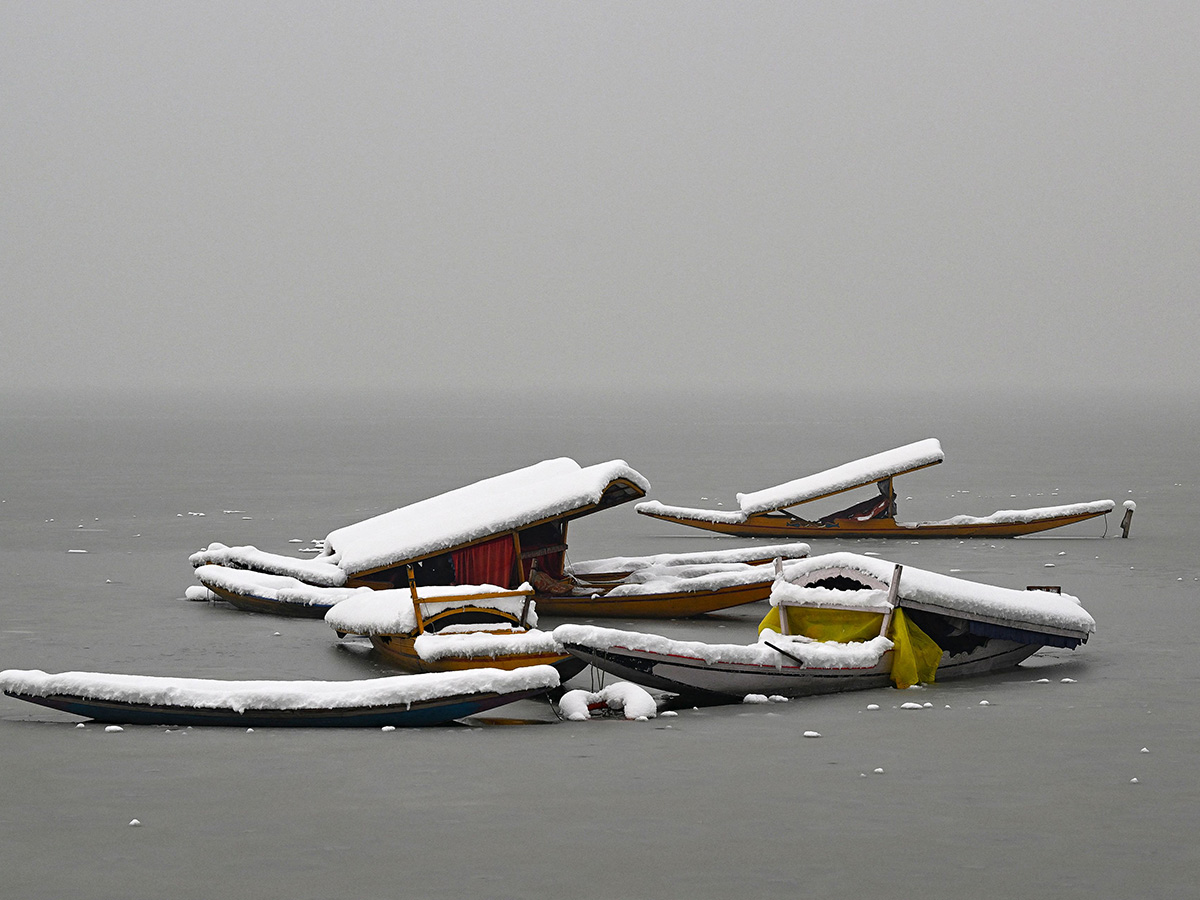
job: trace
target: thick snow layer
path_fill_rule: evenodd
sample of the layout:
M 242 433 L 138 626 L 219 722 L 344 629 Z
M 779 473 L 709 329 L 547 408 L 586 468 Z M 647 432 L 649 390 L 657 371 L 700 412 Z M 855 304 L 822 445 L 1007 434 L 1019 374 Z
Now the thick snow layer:
M 417 702 L 449 696 L 490 692 L 502 693 L 558 686 L 559 673 L 550 666 L 530 666 L 511 671 L 485 668 L 443 673 L 397 676 L 346 682 L 312 681 L 234 681 L 78 672 L 51 674 L 36 670 L 7 670 L 0 673 L 0 688 L 6 692 L 39 697 L 63 695 L 125 703 L 205 709 L 231 709 L 239 713 L 251 709 L 336 709 L 378 706 Z
M 716 564 L 704 566 L 649 566 L 631 574 L 628 579 L 607 592 L 605 597 L 629 597 L 663 593 L 698 592 L 718 590 L 731 587 L 767 583 L 775 579 L 775 571 L 773 562 L 758 565 L 738 564 Z M 792 563 L 784 563 L 785 575 Z
M 504 634 L 493 634 L 481 631 L 461 633 L 423 633 L 415 639 L 414 648 L 421 659 L 432 661 L 448 658 L 489 658 L 493 659 L 531 654 L 561 654 L 565 652 L 551 633 L 534 629 L 529 631 Z
M 330 532 L 320 560 L 335 561 L 348 574 L 372 570 L 519 528 L 596 504 L 614 479 L 626 479 L 643 492 L 650 490 L 648 481 L 621 459 L 585 467 L 565 457 L 493 477 Z
M 775 545 L 750 546 L 738 548 L 631 557 L 625 556 L 583 561 L 571 564 L 568 568 L 570 574 L 581 577 L 597 573 L 624 572 L 634 572 L 650 567 L 667 567 L 751 562 L 756 560 L 793 559 L 807 557 L 811 551 L 810 544 L 797 542 Z
M 291 577 L 319 587 L 339 587 L 345 584 L 346 572 L 334 564 L 337 560 L 300 559 L 262 551 L 252 546 L 229 547 L 214 541 L 206 550 L 190 555 L 189 560 L 193 566 L 216 565 Z
M 749 515 L 783 508 L 872 483 L 922 467 L 941 462 L 945 458 L 938 439 L 930 438 L 841 465 L 837 467 L 772 487 L 753 492 L 736 494 L 742 514 Z
M 209 564 L 200 566 L 195 570 L 198 580 L 208 589 L 283 603 L 305 606 L 333 606 L 361 591 L 369 592 L 369 588 L 318 587 L 290 576 L 270 574 Z
M 367 635 L 413 633 L 417 627 L 411 592 L 408 588 L 374 591 L 365 588 L 326 612 L 325 621 L 339 633 Z M 482 607 L 520 617 L 531 588 L 526 582 L 516 591 L 491 585 L 475 585 L 420 587 L 418 591 L 423 617 L 429 617 L 447 610 L 468 607 Z M 525 622 L 531 627 L 537 624 L 535 603 L 530 599 Z
M 884 612 L 891 608 L 887 590 L 858 590 L 854 591 L 840 590 L 818 587 L 806 587 L 779 580 L 773 585 L 770 600 L 772 605 L 786 604 L 816 608 L 875 610 L 879 612 Z
M 635 504 L 635 510 L 640 513 L 652 515 L 676 516 L 681 518 L 694 519 L 722 524 L 735 525 L 745 523 L 747 516 L 744 512 L 683 507 L 664 504 L 656 500 L 651 500 Z
M 899 604 L 1011 627 L 1035 630 L 1051 629 L 1084 638 L 1095 631 L 1095 620 L 1081 606 L 1078 599 L 1070 595 L 1038 590 L 1019 590 L 980 583 L 904 565 L 898 590 Z M 778 603 L 777 591 L 784 595 L 796 585 L 837 574 L 860 576 L 869 587 L 885 591 L 890 587 L 895 564 L 884 559 L 844 552 L 816 556 L 790 563 L 785 569 L 785 579 L 790 585 L 777 585 L 773 588 L 772 603 Z
M 918 523 L 923 526 L 934 525 L 976 525 L 1022 523 L 1033 522 L 1063 516 L 1110 512 L 1116 504 L 1110 499 L 1088 502 L 1039 508 L 1016 510 L 1001 510 L 984 517 L 977 517 L 965 515 L 958 515 L 942 521 Z
M 564 718 L 571 721 L 583 721 L 590 717 L 590 706 L 604 705 L 611 709 L 623 712 L 625 718 L 633 720 L 654 718 L 657 714 L 657 707 L 652 695 L 640 686 L 627 682 L 616 682 L 597 692 L 578 690 L 568 691 L 559 702 L 559 709 Z
M 869 668 L 878 664 L 884 653 L 893 648 L 893 642 L 880 635 L 869 641 L 848 643 L 816 642 L 804 637 L 782 635 L 765 628 L 756 644 L 711 644 L 694 641 L 681 641 L 653 634 L 566 623 L 556 628 L 552 634 L 560 643 L 597 649 L 622 648 L 667 656 L 697 659 L 709 664 L 734 664 L 778 667 L 795 665 L 795 661 L 766 645 L 768 641 L 803 661 L 805 665 L 817 668 Z

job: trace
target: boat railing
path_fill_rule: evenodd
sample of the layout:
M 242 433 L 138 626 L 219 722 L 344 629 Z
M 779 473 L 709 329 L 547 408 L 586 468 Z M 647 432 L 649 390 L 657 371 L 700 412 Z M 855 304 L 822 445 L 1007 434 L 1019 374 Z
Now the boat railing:
M 884 613 L 879 634 L 886 637 L 898 599 L 898 594 L 903 566 L 896 563 L 889 585 L 885 606 L 872 606 L 850 603 L 822 603 L 821 608 L 841 611 L 871 613 Z M 788 620 L 785 610 L 788 606 L 800 608 L 811 605 L 798 602 L 790 602 L 785 598 L 780 598 L 779 603 L 780 614 L 779 618 L 781 634 L 790 635 Z M 776 557 L 774 561 L 776 582 L 783 580 L 784 574 L 782 557 Z

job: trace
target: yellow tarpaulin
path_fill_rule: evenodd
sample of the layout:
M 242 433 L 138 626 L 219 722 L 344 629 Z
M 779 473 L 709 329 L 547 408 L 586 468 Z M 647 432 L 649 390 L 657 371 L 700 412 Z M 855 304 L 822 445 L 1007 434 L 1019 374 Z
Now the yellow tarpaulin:
M 894 644 L 891 678 L 896 688 L 907 688 L 915 683 L 933 683 L 943 650 L 898 608 L 893 613 L 887 636 Z M 884 614 L 867 612 L 788 606 L 788 633 L 807 636 L 817 641 L 833 641 L 844 643 L 868 641 L 879 635 Z M 778 607 L 773 607 L 760 623 L 759 632 L 766 628 L 781 632 Z

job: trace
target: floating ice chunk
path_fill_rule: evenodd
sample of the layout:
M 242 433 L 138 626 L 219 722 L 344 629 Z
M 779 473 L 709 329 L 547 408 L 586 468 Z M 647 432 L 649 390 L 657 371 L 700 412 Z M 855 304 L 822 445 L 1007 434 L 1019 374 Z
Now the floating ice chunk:
M 665 717 L 677 717 L 679 712 L 672 710 L 668 710 L 661 713 L 660 712 L 660 716 Z
M 109 725 L 104 728 L 105 732 L 112 733 L 121 732 L 125 729 L 118 725 Z
M 89 552 L 84 549 L 69 549 L 67 552 L 71 554 L 85 554 Z
M 135 818 L 128 823 L 130 827 L 140 827 L 142 824 L 139 819 Z
M 876 774 L 882 774 L 884 771 L 882 767 L 877 767 L 872 771 Z
M 391 732 L 396 730 L 395 726 L 391 725 L 384 725 L 381 730 L 384 732 Z
M 901 704 L 900 709 L 910 709 L 915 710 L 922 709 L 925 707 L 921 704 L 916 702 L 908 702 Z
M 1042 678 L 1034 681 L 1033 683 L 1040 684 L 1046 684 L 1050 683 L 1050 678 Z
M 1056 567 L 1054 563 L 1046 563 L 1045 562 L 1044 567 L 1049 568 L 1051 568 Z
M 1137 777 L 1133 777 L 1130 781 L 1131 784 L 1135 784 L 1139 783 L 1139 779 Z
M 254 733 L 254 729 L 252 728 L 247 728 L 246 731 L 246 733 Z
M 789 701 L 788 697 L 780 695 L 770 695 L 768 699 L 773 703 L 785 703 Z
M 979 703 L 980 706 L 989 706 L 990 702 L 989 701 L 985 699 L 986 700 L 981 700 Z
M 752 693 L 744 696 L 743 703 L 750 704 L 765 704 L 770 702 L 769 698 L 765 695 L 761 694 Z
M 808 730 L 803 733 L 804 738 L 818 738 L 823 737 L 818 731 Z
M 1061 683 L 1068 684 L 1073 683 L 1077 683 L 1076 679 L 1074 679 L 1069 677 L 1065 677 L 1061 679 Z
M 1123 502 L 1123 508 L 1131 511 L 1136 510 L 1136 502 L 1130 499 Z
M 923 704 L 924 708 L 932 708 L 933 706 L 932 702 L 927 702 Z
M 866 708 L 868 710 L 876 710 L 881 709 L 879 705 L 875 703 L 869 703 Z
M 1143 747 L 1140 751 L 1142 753 L 1148 753 L 1150 752 L 1147 747 Z
M 80 722 L 75 726 L 77 729 L 86 728 L 85 723 Z

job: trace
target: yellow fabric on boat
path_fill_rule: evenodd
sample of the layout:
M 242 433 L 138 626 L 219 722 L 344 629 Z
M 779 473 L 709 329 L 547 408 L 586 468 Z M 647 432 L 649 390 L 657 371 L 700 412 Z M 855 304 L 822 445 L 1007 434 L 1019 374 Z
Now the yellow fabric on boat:
M 896 687 L 905 688 L 918 683 L 933 683 L 943 650 L 898 608 L 893 613 L 887 636 L 894 643 L 891 679 Z M 807 636 L 816 641 L 833 641 L 844 643 L 868 641 L 879 635 L 883 614 L 857 611 L 788 606 L 788 633 Z M 779 607 L 772 607 L 759 625 L 759 633 L 768 628 L 781 633 Z

